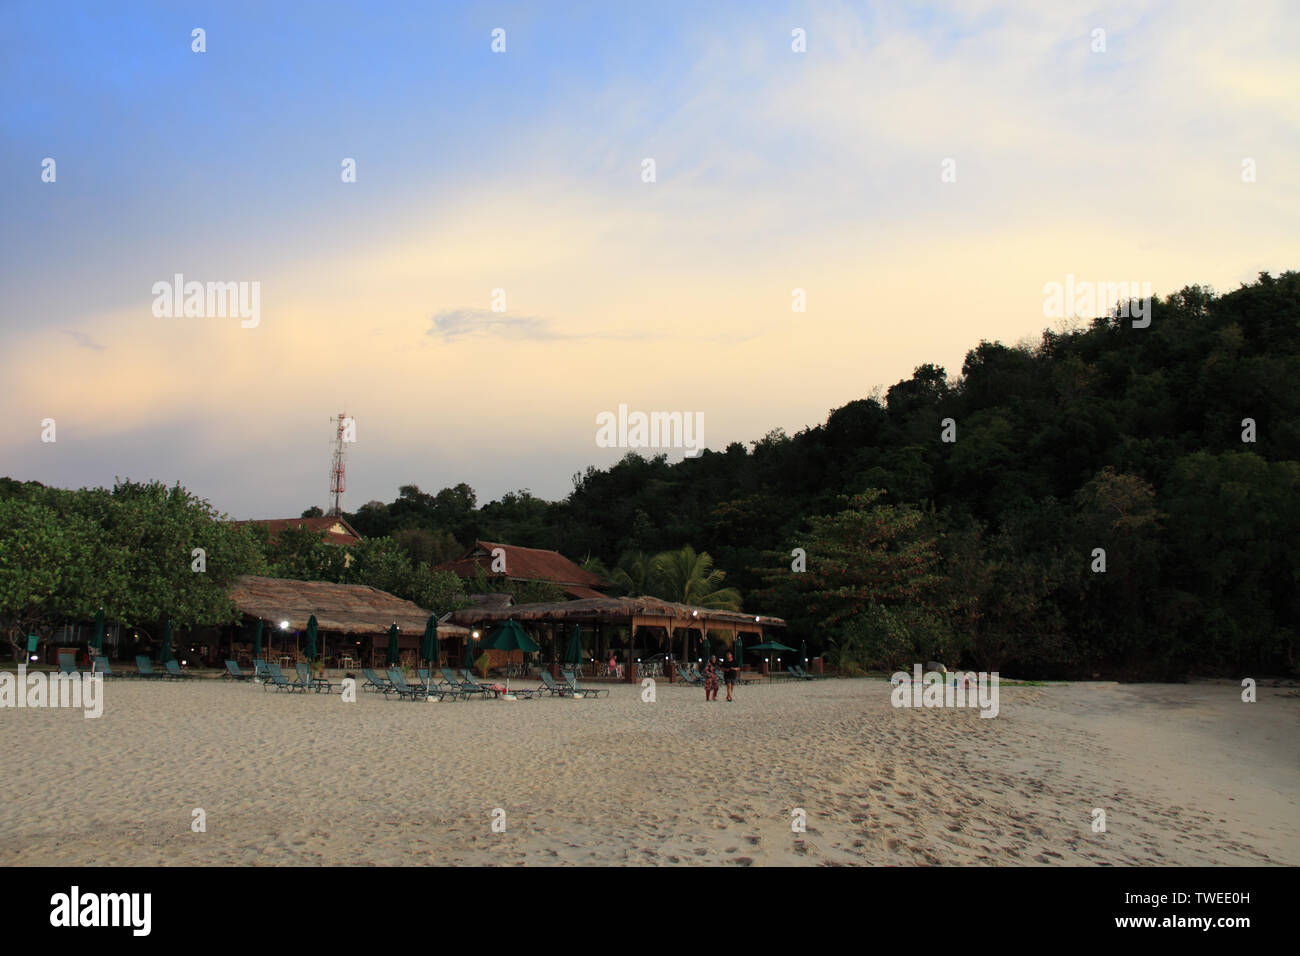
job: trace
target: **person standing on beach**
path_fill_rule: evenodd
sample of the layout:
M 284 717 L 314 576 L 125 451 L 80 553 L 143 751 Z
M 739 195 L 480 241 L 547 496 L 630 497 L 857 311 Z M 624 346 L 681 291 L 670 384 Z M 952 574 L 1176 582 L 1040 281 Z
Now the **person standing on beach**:
M 723 664 L 723 674 L 727 690 L 727 701 L 731 702 L 733 698 L 734 685 L 738 675 L 738 667 L 731 652 L 728 652 L 725 660 Z
M 717 701 L 718 685 L 717 665 L 716 656 L 711 656 L 706 664 L 703 674 L 704 678 L 704 685 L 706 693 L 706 701 L 712 700 Z

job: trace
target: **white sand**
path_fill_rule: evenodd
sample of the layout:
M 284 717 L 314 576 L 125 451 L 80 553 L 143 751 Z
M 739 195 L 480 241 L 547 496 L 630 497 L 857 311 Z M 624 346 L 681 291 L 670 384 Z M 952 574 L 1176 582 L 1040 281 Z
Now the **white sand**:
M 1233 684 L 1002 687 L 1000 716 L 981 720 L 974 711 L 893 709 L 884 681 L 842 680 L 740 688 L 736 703 L 706 703 L 701 690 L 660 684 L 657 703 L 641 703 L 639 688 L 617 685 L 608 700 L 410 703 L 363 694 L 355 705 L 332 696 L 264 692 L 259 686 L 196 679 L 188 684 L 121 681 L 107 685 L 104 717 L 86 721 L 79 711 L 1 709 L 0 862 L 6 865 L 559 863 L 850 864 L 1300 864 L 1300 698 L 1261 685 L 1257 704 L 1243 704 Z M 791 832 L 794 807 L 807 811 L 808 833 Z M 1106 810 L 1107 832 L 1092 833 L 1092 808 Z M 206 811 L 207 832 L 191 832 L 193 809 Z M 492 833 L 493 808 L 505 809 L 506 833 Z

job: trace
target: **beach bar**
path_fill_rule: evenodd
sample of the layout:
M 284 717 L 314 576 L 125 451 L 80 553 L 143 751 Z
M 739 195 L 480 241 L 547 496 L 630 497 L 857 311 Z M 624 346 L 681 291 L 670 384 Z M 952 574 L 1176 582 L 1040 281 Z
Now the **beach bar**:
M 321 644 L 319 650 L 329 666 L 344 668 L 386 664 L 389 628 L 395 623 L 399 629 L 399 651 L 403 662 L 415 663 L 428 618 L 432 612 L 389 593 L 368 586 L 245 575 L 238 579 L 230 595 L 244 618 L 241 626 L 232 630 L 230 641 L 231 658 L 237 660 L 250 654 L 258 621 L 264 622 L 263 637 L 264 653 L 296 658 L 310 617 L 315 615 Z M 444 660 L 451 654 L 462 660 L 470 632 L 467 627 L 441 620 L 437 630 Z
M 637 680 L 637 658 L 642 650 L 648 653 L 661 649 L 671 658 L 665 677 L 672 677 L 671 661 L 694 660 L 707 637 L 713 653 L 724 653 L 742 639 L 748 645 L 763 642 L 766 629 L 786 627 L 783 618 L 702 608 L 646 596 L 613 598 L 598 597 L 559 602 L 515 605 L 506 607 L 474 607 L 451 613 L 451 622 L 483 632 L 510 618 L 524 624 L 543 647 L 551 646 L 553 660 L 557 662 L 568 635 L 574 626 L 591 630 L 588 642 L 595 660 L 604 660 L 621 634 L 623 679 L 628 682 Z

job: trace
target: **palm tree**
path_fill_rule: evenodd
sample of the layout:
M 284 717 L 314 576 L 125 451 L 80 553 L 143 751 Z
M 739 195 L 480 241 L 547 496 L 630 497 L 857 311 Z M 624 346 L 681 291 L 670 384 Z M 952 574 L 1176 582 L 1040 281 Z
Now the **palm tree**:
M 608 578 L 614 586 L 614 590 L 621 596 L 639 597 L 651 593 L 653 573 L 653 560 L 642 551 L 629 551 L 621 555 L 617 565 L 610 573 Z
M 697 553 L 688 545 L 677 551 L 667 551 L 655 556 L 652 562 L 652 578 L 655 596 L 680 603 L 708 609 L 740 611 L 741 595 L 737 589 L 721 586 L 726 573 L 713 567 L 713 558 L 706 552 Z M 684 634 L 683 658 L 688 638 Z
M 721 586 L 726 573 L 713 567 L 713 558 L 706 552 L 696 553 L 689 544 L 677 551 L 662 552 L 653 559 L 651 577 L 655 595 L 664 599 L 703 608 L 739 611 L 741 606 L 741 595 L 737 589 Z

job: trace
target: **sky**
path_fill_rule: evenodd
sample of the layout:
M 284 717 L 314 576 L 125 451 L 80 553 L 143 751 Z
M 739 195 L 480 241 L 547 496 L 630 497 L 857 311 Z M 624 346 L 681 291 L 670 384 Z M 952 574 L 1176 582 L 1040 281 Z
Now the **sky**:
M 1047 282 L 1145 282 L 1160 296 L 1194 283 L 1229 292 L 1261 272 L 1300 268 L 1300 6 L 1290 2 L 968 3 L 371 4 L 367 3 L 0 3 L 0 474 L 62 487 L 111 485 L 116 477 L 181 483 L 235 518 L 284 517 L 327 503 L 334 415 L 353 417 L 345 511 L 414 483 L 429 491 L 466 481 L 484 502 L 523 487 L 544 498 L 564 498 L 576 472 L 615 463 L 628 450 L 597 445 L 596 415 L 619 409 L 696 414 L 709 449 L 820 424 L 831 410 L 936 362 L 954 376 L 979 341 L 1034 342 L 1061 321 L 1043 314 Z M 257 325 L 232 314 L 160 315 L 155 284 L 256 282 Z

